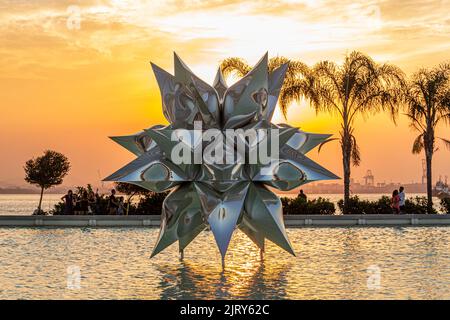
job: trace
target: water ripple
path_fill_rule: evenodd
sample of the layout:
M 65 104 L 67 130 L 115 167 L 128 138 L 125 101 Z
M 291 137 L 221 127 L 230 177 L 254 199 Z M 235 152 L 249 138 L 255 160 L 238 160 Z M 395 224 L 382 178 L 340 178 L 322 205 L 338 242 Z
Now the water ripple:
M 226 268 L 222 271 L 220 254 L 216 248 L 211 232 L 204 232 L 186 249 L 184 261 L 179 260 L 176 244 L 150 260 L 149 256 L 158 233 L 158 229 L 44 229 L 0 228 L 0 298 L 17 299 L 183 299 L 377 299 L 450 299 L 450 237 L 449 228 L 424 227 L 420 228 L 311 228 L 289 229 L 288 233 L 298 257 L 290 256 L 277 247 L 269 243 L 263 261 L 258 250 L 241 232 L 236 232 L 232 240 L 226 261 Z M 81 272 L 81 289 L 67 289 L 67 270 L 68 266 L 78 266 Z M 368 287 L 368 269 L 371 265 L 380 269 L 380 286 L 374 289 Z

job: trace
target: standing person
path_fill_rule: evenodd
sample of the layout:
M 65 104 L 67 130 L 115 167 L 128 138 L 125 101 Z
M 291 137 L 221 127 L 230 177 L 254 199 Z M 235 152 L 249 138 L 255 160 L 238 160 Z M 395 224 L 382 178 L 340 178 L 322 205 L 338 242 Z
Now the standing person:
M 95 206 L 96 204 L 96 200 L 95 195 L 93 191 L 91 191 L 89 192 L 88 201 L 88 213 L 91 214 L 95 214 L 96 210 Z
M 80 201 L 80 210 L 82 215 L 86 215 L 88 212 L 89 202 L 88 197 L 88 193 L 85 189 L 82 193 Z
M 305 193 L 304 193 L 302 189 L 301 188 L 299 195 L 297 196 L 306 202 L 307 201 L 307 197 Z
M 108 213 L 106 212 L 105 211 L 103 207 L 102 209 L 102 204 L 103 196 L 99 194 L 99 192 L 97 188 L 95 195 L 95 214 L 101 214 L 103 215 Z
M 81 213 L 81 199 L 79 195 L 75 194 L 73 195 L 74 203 L 74 214 L 76 215 L 80 215 Z
M 394 190 L 392 195 L 391 202 L 391 207 L 393 211 L 393 213 L 398 214 L 400 213 L 400 206 L 399 208 L 400 199 L 399 195 L 398 190 Z
M 111 191 L 111 195 L 109 196 L 108 203 L 108 211 L 110 215 L 114 215 L 117 214 L 117 210 L 119 205 L 118 201 L 115 196 L 116 193 L 115 189 L 112 189 Z
M 73 213 L 73 202 L 74 204 L 73 194 L 72 190 L 68 190 L 67 194 L 62 197 L 61 200 L 64 201 L 65 206 L 64 207 L 64 215 L 72 215 Z
M 405 213 L 405 204 L 406 196 L 404 191 L 404 187 L 402 186 L 400 186 L 399 191 L 399 199 L 400 199 L 399 203 L 399 207 L 400 213 Z
M 124 213 L 124 197 L 120 197 L 118 198 L 119 200 L 118 207 L 117 211 L 118 215 L 123 215 Z

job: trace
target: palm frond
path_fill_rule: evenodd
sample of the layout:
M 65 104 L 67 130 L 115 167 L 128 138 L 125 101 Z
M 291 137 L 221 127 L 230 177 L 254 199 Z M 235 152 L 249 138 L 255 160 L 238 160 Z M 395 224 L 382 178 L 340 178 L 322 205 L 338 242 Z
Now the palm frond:
M 449 125 L 450 123 L 450 112 L 449 113 L 443 114 L 439 116 L 436 120 L 436 125 L 441 119 L 445 124 Z M 449 109 L 450 110 L 450 106 Z
M 236 57 L 232 57 L 230 58 L 224 59 L 220 65 L 221 70 L 224 76 L 228 76 L 234 72 L 236 72 L 238 76 L 242 77 L 246 75 L 246 74 L 252 70 L 251 66 L 243 59 Z
M 269 59 L 268 64 L 268 70 L 269 72 L 273 72 L 276 69 L 282 65 L 290 62 L 291 61 L 287 58 L 282 56 L 276 56 L 278 57 L 273 57 Z
M 413 154 L 420 154 L 422 151 L 424 147 L 423 134 L 421 134 L 414 140 L 413 144 L 412 151 Z
M 449 150 L 450 150 L 450 140 L 439 137 L 440 140 L 443 141 L 445 147 Z
M 343 117 L 343 112 L 342 108 L 344 99 L 341 90 L 342 87 L 341 74 L 339 67 L 334 63 L 329 61 L 323 61 L 316 64 L 311 70 L 311 75 L 314 79 L 314 92 L 316 97 L 315 101 L 311 101 L 314 108 L 318 111 L 323 111 L 331 113 L 336 113 Z
M 413 114 L 407 113 L 402 114 L 405 115 L 410 121 L 410 126 L 420 132 L 425 132 L 426 130 L 425 125 L 421 123 L 420 119 L 419 117 L 415 117 Z
M 421 69 L 412 75 L 408 83 L 408 88 L 405 92 L 405 101 L 407 106 L 407 110 L 410 120 L 427 124 L 427 128 L 434 129 L 441 119 L 448 124 L 450 120 L 450 63 L 444 63 L 435 68 L 429 69 Z
M 352 162 L 354 166 L 359 166 L 361 161 L 360 150 L 358 145 L 356 141 L 356 139 L 354 135 L 351 135 L 351 156 Z
M 304 98 L 310 100 L 313 104 L 316 103 L 317 97 L 313 88 L 314 84 L 314 79 L 309 77 L 308 78 L 296 79 L 285 79 L 280 95 L 280 108 L 285 118 L 287 117 L 287 109 L 291 103 L 300 101 Z
M 330 142 L 335 141 L 340 139 L 338 138 L 330 138 L 328 139 L 327 139 L 321 143 L 320 144 L 318 148 L 318 152 L 319 154 L 321 150 L 324 145 Z
M 352 119 L 358 114 L 366 115 L 365 114 L 388 110 L 395 124 L 399 108 L 404 96 L 405 85 L 404 74 L 399 68 L 389 64 L 378 65 L 369 57 L 361 53 L 354 52 L 347 60 L 344 66 L 346 86 L 344 91 L 347 98 L 350 102 L 349 110 Z M 354 60 L 350 59 L 353 55 Z
M 309 74 L 310 70 L 308 66 L 304 63 L 300 61 L 292 60 L 282 56 L 278 56 L 269 59 L 268 65 L 268 69 L 270 73 L 282 65 L 288 63 L 288 66 L 285 77 L 288 81 L 300 78 Z
M 304 96 L 305 92 L 305 88 L 301 82 L 299 82 L 283 88 L 282 89 L 280 95 L 279 105 L 284 117 L 286 118 L 287 116 L 287 112 L 288 106 L 292 103 L 296 101 L 300 101 Z

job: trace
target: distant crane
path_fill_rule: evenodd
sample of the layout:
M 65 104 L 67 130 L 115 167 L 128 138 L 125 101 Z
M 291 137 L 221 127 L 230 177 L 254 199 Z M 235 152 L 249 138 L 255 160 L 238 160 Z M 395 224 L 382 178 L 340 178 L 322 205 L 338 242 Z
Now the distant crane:
M 368 186 L 374 186 L 374 177 L 371 170 L 367 170 L 366 174 L 363 178 L 365 182 L 365 185 Z

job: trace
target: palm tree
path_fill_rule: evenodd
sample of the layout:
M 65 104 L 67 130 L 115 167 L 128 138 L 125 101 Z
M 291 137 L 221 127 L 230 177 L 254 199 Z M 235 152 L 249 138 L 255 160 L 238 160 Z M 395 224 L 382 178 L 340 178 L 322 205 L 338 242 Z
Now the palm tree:
M 323 61 L 315 65 L 312 69 L 303 63 L 296 61 L 291 61 L 283 57 L 277 57 L 269 60 L 269 70 L 273 70 L 283 63 L 290 62 L 280 95 L 280 107 L 285 117 L 287 108 L 290 104 L 306 97 L 317 112 L 327 112 L 337 115 L 341 120 L 340 138 L 327 139 L 319 148 L 319 152 L 323 144 L 339 139 L 341 145 L 344 176 L 344 213 L 346 210 L 350 195 L 350 185 L 351 163 L 356 166 L 360 164 L 360 154 L 354 133 L 354 122 L 357 115 L 375 113 L 388 108 L 394 121 L 398 110 L 398 105 L 401 100 L 404 85 L 403 72 L 398 68 L 389 64 L 377 64 L 369 57 L 359 52 L 354 52 L 346 56 L 344 63 L 340 66 L 328 61 Z M 221 68 L 225 75 L 235 72 L 240 76 L 247 74 L 251 68 L 245 61 L 239 58 L 228 58 L 222 62 Z
M 402 96 L 402 91 L 404 87 L 403 72 L 398 68 L 389 64 L 378 64 L 365 54 L 354 51 L 345 57 L 343 64 L 339 65 L 329 61 L 323 61 L 316 64 L 311 71 L 314 79 L 314 88 L 308 91 L 311 105 L 319 112 L 327 112 L 337 116 L 340 120 L 340 137 L 329 139 L 323 143 L 318 150 L 326 143 L 335 140 L 339 140 L 341 145 L 344 180 L 344 214 L 347 210 L 350 196 L 350 187 L 351 165 L 358 166 L 361 160 L 360 152 L 355 135 L 354 121 L 358 115 L 367 115 L 388 109 L 394 122 Z
M 290 103 L 294 101 L 299 101 L 304 97 L 308 97 L 308 90 L 312 89 L 313 79 L 310 71 L 307 65 L 299 61 L 293 61 L 281 56 L 269 58 L 268 65 L 269 72 L 273 71 L 282 65 L 288 62 L 288 66 L 279 98 L 280 104 L 280 108 L 285 118 L 287 115 L 287 109 Z M 220 67 L 224 76 L 228 76 L 234 73 L 240 77 L 244 76 L 253 68 L 243 59 L 235 57 L 231 57 L 222 61 Z
M 435 132 L 437 125 L 441 122 L 450 124 L 450 63 L 444 63 L 433 69 L 421 69 L 412 76 L 405 91 L 405 97 L 407 109 L 406 116 L 409 118 L 411 127 L 418 131 L 420 135 L 414 140 L 412 151 L 415 154 L 419 154 L 423 149 L 425 153 L 427 173 L 427 209 L 428 213 L 432 213 L 432 161 L 433 155 L 436 150 L 436 140 Z M 450 141 L 446 139 L 437 137 L 444 142 L 445 145 L 450 149 Z

